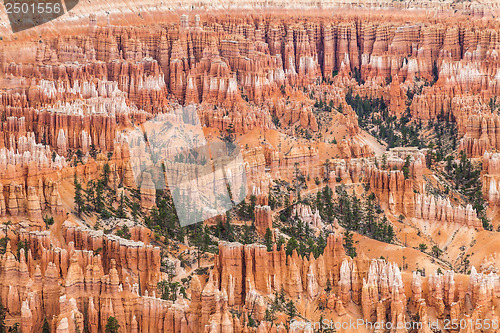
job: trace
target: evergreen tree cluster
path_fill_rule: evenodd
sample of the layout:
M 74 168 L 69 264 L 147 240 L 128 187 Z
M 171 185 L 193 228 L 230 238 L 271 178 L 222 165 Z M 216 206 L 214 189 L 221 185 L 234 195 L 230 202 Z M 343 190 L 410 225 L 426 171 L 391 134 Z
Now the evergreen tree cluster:
M 337 200 L 333 199 L 332 191 L 327 185 L 322 192 L 318 192 L 316 199 L 316 205 L 323 220 L 332 222 L 335 217 L 341 226 L 350 231 L 355 231 L 361 234 L 383 242 L 390 243 L 394 241 L 395 235 L 393 227 L 388 221 L 380 207 L 376 202 L 373 192 L 363 201 L 353 194 L 349 194 L 343 186 L 337 187 Z
M 116 233 L 116 235 L 120 237 L 126 239 L 130 239 L 131 237 L 131 233 L 130 235 L 129 229 L 127 225 L 123 225 Z
M 74 180 L 75 193 L 74 198 L 75 209 L 78 215 L 95 213 L 104 219 L 113 217 L 122 218 L 127 218 L 127 207 L 134 219 L 140 216 L 140 195 L 137 190 L 127 189 L 129 195 L 122 194 L 118 197 L 115 190 L 109 186 L 110 168 L 107 162 L 103 168 L 103 172 L 98 180 L 89 180 L 84 189 L 75 173 Z M 119 207 L 114 208 L 116 202 Z
M 346 102 L 351 106 L 358 116 L 358 123 L 360 127 L 366 130 L 379 139 L 387 142 L 389 148 L 400 146 L 416 146 L 421 147 L 424 145 L 420 138 L 420 133 L 422 126 L 420 122 L 415 125 L 410 122 L 409 108 L 406 112 L 398 121 L 396 116 L 389 115 L 389 109 L 383 99 L 379 98 L 360 97 L 358 93 L 354 98 L 351 89 L 346 93 Z
M 287 243 L 284 238 L 280 237 L 276 243 L 278 251 L 283 245 L 285 247 L 287 255 L 291 255 L 295 249 L 300 256 L 308 256 L 312 253 L 316 258 L 323 253 L 326 243 L 327 235 L 322 233 L 318 236 L 316 236 L 314 230 L 309 225 L 303 221 L 296 215 L 292 215 L 294 205 L 291 205 L 282 210 L 280 214 L 280 221 L 284 224 L 280 227 L 280 231 L 290 237 Z M 271 251 L 274 243 L 272 239 L 272 233 L 270 229 L 267 229 L 263 239 L 268 251 Z M 302 204 L 306 204 L 303 201 Z
M 447 155 L 449 151 L 453 151 L 457 149 L 458 143 L 458 130 L 456 124 L 452 119 L 452 117 L 449 112 L 445 114 L 444 110 L 442 108 L 440 114 L 437 116 L 436 121 L 430 121 L 427 126 L 429 131 L 433 134 L 427 138 L 429 151 L 427 155 L 427 166 L 431 167 L 433 163 L 443 161 Z
M 277 312 L 283 312 L 287 317 L 286 325 L 289 329 L 291 320 L 299 316 L 299 313 L 293 301 L 293 300 L 287 298 L 285 292 L 282 288 L 279 293 L 276 290 L 274 294 L 274 299 L 268 304 L 268 308 L 266 310 L 264 320 L 271 322 L 273 325 L 277 318 Z
M 246 219 L 254 220 L 255 219 L 254 212 L 257 200 L 256 196 L 252 194 L 249 198 L 249 202 L 247 203 L 246 199 L 244 200 L 239 204 L 238 203 L 237 212 L 239 216 L 240 217 Z
M 357 256 L 357 252 L 355 247 L 354 244 L 353 234 L 350 230 L 345 230 L 343 237 L 344 243 L 344 247 L 346 254 L 352 258 L 354 258 Z
M 187 298 L 187 296 L 185 288 L 178 282 L 174 282 L 167 280 L 163 280 L 157 283 L 157 289 L 160 295 L 160 298 L 164 300 L 169 300 L 174 302 L 177 300 L 178 294 L 178 292 L 182 294 L 184 298 Z
M 109 316 L 107 322 L 105 326 L 105 333 L 118 333 L 119 330 L 121 326 L 120 325 L 115 317 Z
M 7 245 L 9 244 L 10 240 L 9 236 L 8 238 L 9 226 L 12 225 L 12 221 L 9 220 L 9 221 L 3 223 L 4 227 L 5 225 L 4 237 L 0 238 L 0 254 L 5 254 L 7 249 Z M 19 242 L 18 245 L 19 247 Z
M 182 227 L 180 224 L 172 196 L 168 191 L 158 190 L 156 199 L 157 205 L 151 209 L 149 216 L 145 216 L 145 224 L 159 236 L 163 236 L 167 242 L 174 239 L 181 243 L 185 242 L 185 236 L 187 236 L 189 244 L 193 245 L 197 248 L 199 253 L 208 252 L 217 253 L 217 239 L 231 242 L 238 241 L 244 244 L 250 244 L 256 242 L 256 234 L 255 227 L 253 223 L 254 215 L 253 211 L 256 203 L 256 196 L 250 197 L 250 203 L 244 203 L 238 207 L 235 211 L 251 219 L 253 224 L 249 225 L 247 224 L 240 226 L 232 225 L 234 211 L 227 211 L 225 219 L 217 218 L 217 223 L 213 226 L 205 226 L 201 223 L 197 223 Z
M 7 311 L 6 307 L 3 306 L 3 304 L 0 304 L 0 333 L 20 333 L 21 331 L 19 322 L 14 323 L 12 326 L 8 327 L 7 326 L 5 322 Z
M 304 223 L 297 215 L 289 218 L 289 226 L 285 226 L 279 229 L 283 232 L 295 238 L 300 241 L 304 241 L 308 239 L 314 235 L 314 231 L 311 228 L 308 223 Z
M 468 204 L 471 204 L 476 211 L 483 224 L 483 227 L 488 230 L 491 230 L 491 226 L 486 216 L 486 203 L 483 198 L 481 176 L 481 163 L 475 164 L 469 159 L 464 151 L 460 151 L 459 154 L 460 158 L 458 163 L 454 162 L 451 155 L 446 158 L 447 162 L 445 167 L 448 177 L 454 184 L 455 189 L 464 196 Z
M 359 94 L 354 96 L 351 88 L 346 95 L 346 102 L 351 106 L 358 116 L 358 123 L 360 127 L 368 131 L 377 138 L 386 142 L 388 148 L 399 147 L 406 147 L 411 146 L 420 148 L 425 147 L 430 143 L 434 146 L 438 147 L 437 155 L 437 161 L 442 160 L 447 150 L 454 150 L 457 146 L 457 136 L 458 132 L 453 117 L 450 112 L 445 113 L 443 108 L 437 116 L 436 120 L 428 123 L 427 127 L 423 126 L 421 121 L 411 121 L 411 115 L 409 106 L 411 105 L 414 95 L 420 94 L 424 86 L 428 85 L 428 82 L 423 85 L 417 85 L 412 89 L 408 88 L 407 95 L 407 108 L 403 114 L 399 119 L 394 115 L 390 115 L 388 107 L 382 98 L 378 98 L 360 97 Z
M 361 78 L 361 75 L 360 70 L 356 67 L 355 66 L 352 73 L 351 71 L 351 76 L 355 79 L 358 84 L 358 85 L 362 85 L 366 82 Z
M 224 222 L 221 218 L 217 218 L 217 223 L 214 230 L 214 235 L 218 238 L 226 241 L 233 242 L 236 240 L 234 228 L 232 224 L 231 225 L 232 220 L 232 216 L 230 211 L 229 210 L 226 214 L 226 218 Z
M 500 110 L 500 103 L 498 102 L 497 101 L 497 96 L 493 96 L 495 97 L 491 97 L 489 102 L 488 103 L 490 109 L 492 113 L 498 113 Z
M 285 247 L 285 251 L 287 256 L 291 256 L 296 249 L 298 255 L 302 257 L 309 257 L 312 253 L 316 259 L 323 253 L 326 246 L 327 245 L 326 238 L 323 234 L 318 237 L 310 236 L 304 240 L 298 240 L 293 235 L 287 242 Z M 277 247 L 278 249 L 282 248 L 279 242 Z
M 323 101 L 324 100 L 320 99 L 315 101 L 314 106 L 318 111 L 328 112 L 332 112 L 332 110 L 335 110 L 333 100 L 330 100 L 328 103 Z M 341 113 L 342 113 L 342 109 L 340 105 L 340 109 L 336 109 Z
M 156 197 L 156 207 L 151 208 L 149 216 L 145 216 L 145 223 L 147 227 L 155 231 L 159 235 L 164 236 L 166 240 L 175 239 L 180 242 L 184 242 L 185 230 L 180 224 L 174 204 L 173 198 L 169 191 L 162 190 L 157 190 Z

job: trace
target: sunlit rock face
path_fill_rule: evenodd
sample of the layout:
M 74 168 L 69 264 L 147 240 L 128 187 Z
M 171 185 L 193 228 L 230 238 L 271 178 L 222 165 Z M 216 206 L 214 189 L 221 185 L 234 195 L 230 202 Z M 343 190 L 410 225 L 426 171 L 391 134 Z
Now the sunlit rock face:
M 362 319 L 372 322 L 391 322 L 394 327 L 417 317 L 426 325 L 438 319 L 497 320 L 500 286 L 495 252 L 470 259 L 482 264 L 458 266 L 457 262 L 474 256 L 473 243 L 492 242 L 474 206 L 459 198 L 427 187 L 441 174 L 426 166 L 428 149 L 400 148 L 388 150 L 359 124 L 359 112 L 348 103 L 346 96 L 384 100 L 392 117 L 406 115 L 424 126 L 444 116 L 457 127 L 458 149 L 482 164 L 482 195 L 493 211 L 500 203 L 500 99 L 500 33 L 498 1 L 465 2 L 445 1 L 276 1 L 159 3 L 155 1 L 83 1 L 70 13 L 40 28 L 13 35 L 0 26 L 0 211 L 0 237 L 9 237 L 0 260 L 0 301 L 6 309 L 8 322 L 18 322 L 22 332 L 41 332 L 46 318 L 51 332 L 104 332 L 108 317 L 116 317 L 121 332 L 208 332 L 213 333 L 286 332 L 287 315 L 280 309 L 274 322 L 269 312 L 277 298 L 294 301 L 303 320 L 319 320 L 322 313 L 339 320 Z M 184 193 L 195 193 L 187 204 L 194 206 L 207 200 L 200 189 L 232 191 L 232 202 L 239 192 L 251 203 L 252 221 L 206 209 L 202 215 L 208 228 L 217 228 L 231 218 L 237 228 L 249 227 L 256 232 L 253 244 L 225 242 L 212 236 L 210 251 L 200 254 L 200 248 L 181 234 L 166 240 L 150 219 L 165 203 L 160 191 L 167 187 L 182 182 Z M 313 201 L 296 203 L 300 196 L 314 196 L 327 185 L 332 189 L 344 187 L 354 194 L 369 194 L 390 219 L 398 239 L 390 245 L 356 234 L 353 241 L 359 252 L 354 259 L 346 255 L 345 229 L 336 221 L 330 224 Z M 106 169 L 111 196 L 128 198 L 124 205 L 140 213 L 119 219 L 75 212 L 75 183 L 99 182 Z M 235 142 L 241 149 L 240 165 L 211 172 L 203 179 L 197 178 L 201 170 L 188 160 L 174 161 L 186 143 Z M 284 235 L 274 195 L 291 202 L 290 215 L 304 223 L 315 235 L 324 237 L 325 247 L 321 254 L 299 255 L 299 250 L 275 245 Z M 137 176 L 137 165 L 158 154 L 154 136 L 141 131 L 153 119 L 186 123 L 197 128 L 185 136 L 180 134 L 165 147 L 166 159 L 153 171 Z M 162 299 L 158 283 L 168 279 L 166 262 L 174 262 L 174 280 L 186 288 L 169 299 Z M 420 241 L 450 250 L 450 258 L 436 258 L 417 251 Z M 444 268 L 436 271 L 408 271 L 404 266 L 409 260 Z M 142 138 L 142 151 L 133 150 L 134 130 Z M 306 185 L 301 191 L 287 190 L 302 176 Z M 452 230 L 450 240 L 440 240 L 441 230 Z M 184 15 L 190 5 L 207 11 Z M 405 234 L 418 240 L 407 247 Z M 121 202 L 114 202 L 111 209 L 117 213 Z M 224 182 L 245 177 L 245 183 Z M 437 232 L 421 232 L 420 226 Z M 183 107 L 194 112 L 182 114 Z M 199 182 L 183 182 L 184 177 Z M 259 13 L 264 5 L 272 8 Z

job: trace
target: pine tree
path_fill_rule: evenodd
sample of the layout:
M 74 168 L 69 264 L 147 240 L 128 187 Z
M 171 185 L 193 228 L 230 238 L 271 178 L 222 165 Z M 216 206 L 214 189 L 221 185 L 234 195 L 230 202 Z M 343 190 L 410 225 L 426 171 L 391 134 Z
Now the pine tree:
M 323 178 L 327 181 L 329 181 L 330 177 L 330 170 L 331 164 L 329 159 L 326 159 L 326 160 L 323 166 L 324 166 L 324 172 L 325 172 L 324 176 L 326 176 Z
M 0 253 L 3 254 L 6 252 L 7 246 L 10 240 L 10 239 L 8 236 L 8 227 L 13 223 L 10 221 L 6 221 L 8 222 L 4 222 L 5 228 L 5 237 L 1 238 L 0 241 Z
M 270 322 L 271 322 L 271 327 L 274 323 L 274 322 L 277 318 L 276 314 L 275 313 L 275 309 L 272 305 L 271 309 L 266 309 L 264 320 Z
M 364 232 L 371 232 L 375 223 L 375 219 L 376 217 L 374 204 L 375 196 L 372 192 L 368 197 L 366 201 L 365 208 L 365 216 L 366 224 Z
M 328 279 L 326 284 L 326 288 L 325 289 L 326 293 L 330 293 L 331 289 L 332 291 L 330 280 Z
M 320 191 L 318 191 L 316 195 L 316 207 L 320 213 L 321 214 L 323 213 L 324 209 L 324 207 L 322 197 L 322 192 Z
M 243 200 L 238 206 L 238 215 L 242 217 L 246 217 L 248 212 L 248 207 L 246 201 L 247 200 Z
M 305 232 L 304 231 L 304 225 L 303 221 L 299 219 L 297 223 L 297 229 L 296 234 L 297 238 L 301 241 L 303 241 Z
M 247 206 L 247 215 L 250 219 L 254 220 L 255 218 L 255 208 L 257 200 L 257 198 L 255 195 L 251 195 L 250 198 L 250 202 Z
M 234 233 L 233 228 L 231 224 L 231 215 L 230 211 L 227 211 L 226 214 L 226 219 L 224 227 L 224 232 L 226 240 L 232 242 L 234 241 Z
M 19 322 L 15 322 L 13 326 L 9 328 L 9 333 L 18 333 L 22 332 L 20 330 L 20 326 Z M 77 332 L 75 333 L 79 333 L 81 332 Z
M 103 185 L 106 186 L 108 185 L 110 172 L 110 167 L 108 163 L 106 163 L 103 168 L 103 173 L 102 177 Z
M 395 235 L 394 233 L 393 226 L 389 224 L 387 224 L 386 241 L 388 243 L 392 243 L 392 242 L 394 239 Z
M 86 209 L 85 204 L 85 202 L 82 191 L 82 187 L 78 180 L 76 173 L 75 172 L 74 179 L 74 184 L 75 190 L 74 201 L 78 216 L 81 217 L 81 213 L 84 213 Z
M 215 236 L 218 238 L 222 238 L 224 227 L 222 219 L 219 217 L 217 217 L 217 223 L 215 229 Z
M 46 317 L 45 316 L 43 323 L 42 329 L 42 333 L 50 333 L 50 328 Z
M 461 150 L 460 155 L 460 160 L 458 165 L 454 164 L 452 165 L 453 169 L 450 175 L 455 184 L 456 189 L 467 198 L 468 203 L 470 203 L 476 211 L 479 217 L 488 223 L 485 214 L 485 202 L 482 193 L 481 170 L 481 166 L 475 166 L 467 156 L 465 152 Z
M 286 255 L 292 255 L 293 251 L 296 249 L 298 249 L 299 245 L 297 241 L 294 237 L 291 237 L 288 241 L 286 247 Z
M 267 248 L 267 251 L 272 251 L 273 243 L 272 236 L 273 238 L 272 232 L 270 228 L 267 228 L 264 237 L 265 244 Z
M 317 249 L 317 245 L 315 241 L 312 237 L 309 237 L 306 242 L 307 246 L 306 253 L 308 254 L 313 253 L 316 257 Z
M 102 213 L 105 208 L 105 204 L 103 199 L 104 189 L 104 183 L 102 179 L 98 180 L 95 189 L 95 209 L 97 213 Z
M 118 333 L 120 326 L 116 318 L 111 316 L 110 316 L 107 321 L 107 323 L 105 327 L 105 333 Z
M 409 178 L 410 168 L 411 158 L 409 154 L 406 158 L 405 162 L 402 168 L 403 174 L 404 174 L 404 178 L 407 179 Z
M 289 195 L 285 195 L 284 202 L 284 207 L 285 209 L 289 207 L 290 205 L 290 199 Z
M 287 325 L 289 329 L 290 322 L 297 316 L 297 310 L 292 300 L 289 300 L 285 305 L 285 313 L 287 316 Z
M 317 258 L 322 254 L 323 254 L 327 244 L 327 241 L 323 235 L 321 234 L 318 239 L 316 243 L 316 250 L 315 257 Z
M 91 181 L 87 182 L 87 186 L 85 190 L 84 189 L 85 195 L 85 200 L 87 204 L 91 209 L 95 211 L 96 207 L 95 190 L 95 183 L 93 180 L 89 180 Z
M 278 203 L 275 197 L 273 196 L 272 191 L 269 191 L 268 198 L 268 204 L 271 208 L 273 210 L 277 208 L 278 207 Z
M 81 330 L 77 322 L 76 318 L 74 318 L 75 332 L 76 333 L 81 333 Z
M 435 256 L 436 258 L 440 258 L 439 257 L 442 253 L 443 252 L 438 246 L 434 245 L 431 250 L 434 257 Z
M 203 243 L 201 226 L 202 225 L 198 224 L 194 227 L 194 237 L 193 242 L 196 247 L 197 251 L 197 255 L 198 267 L 200 267 L 201 259 L 201 254 L 203 247 Z
M 140 204 L 137 202 L 133 202 L 130 207 L 131 209 L 131 214 L 134 220 L 135 221 L 136 221 L 138 216 L 139 216 L 140 212 Z
M 5 307 L 1 304 L 0 305 L 0 332 L 2 332 L 2 333 L 6 331 L 5 320 L 6 315 L 7 311 Z
M 353 258 L 357 256 L 356 250 L 354 246 L 353 233 L 348 230 L 347 229 L 344 233 L 344 247 L 347 255 Z
M 244 225 L 243 241 L 242 239 L 243 244 L 250 244 L 254 242 L 254 235 L 251 227 L 247 225 Z
M 120 218 L 126 218 L 125 206 L 124 201 L 124 193 L 122 192 L 120 197 L 120 201 L 119 206 L 116 212 L 117 217 Z
M 23 240 L 19 240 L 17 243 L 17 257 L 20 261 L 20 253 L 21 249 L 24 249 L 24 253 L 26 261 L 27 261 L 28 249 L 29 249 L 28 242 L 27 240 L 21 241 Z
M 285 243 L 285 239 L 281 236 L 280 236 L 277 242 L 277 249 L 278 251 L 281 250 L 282 247 Z
M 210 244 L 211 244 L 211 240 L 209 231 L 208 226 L 206 226 L 204 227 L 203 236 L 203 242 L 202 247 L 203 251 L 207 252 Z
M 387 170 L 387 156 L 388 155 L 384 154 L 382 156 L 382 163 L 381 168 L 385 170 L 386 168 Z
M 334 217 L 333 200 L 333 193 L 329 186 L 327 184 L 323 190 L 322 198 L 324 203 L 324 215 L 323 217 L 328 221 L 332 222 Z

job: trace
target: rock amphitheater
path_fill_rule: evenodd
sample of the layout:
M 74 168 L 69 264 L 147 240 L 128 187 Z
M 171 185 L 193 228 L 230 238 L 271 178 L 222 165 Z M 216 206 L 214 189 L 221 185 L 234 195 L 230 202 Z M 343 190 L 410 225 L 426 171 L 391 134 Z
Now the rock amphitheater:
M 0 332 L 222 333 L 327 332 L 316 324 L 324 320 L 340 324 L 339 332 L 500 332 L 500 232 L 500 66 L 500 6 L 497 0 L 452 1 L 324 0 L 172 1 L 130 0 L 124 1 L 82 0 L 71 12 L 46 24 L 14 34 L 8 24 L 4 4 L 0 4 L 0 306 Z M 227 193 L 232 209 L 206 203 L 221 192 Z M 194 210 L 195 224 L 183 225 L 179 214 Z M 182 123 L 185 130 L 164 138 Z M 237 149 L 233 156 L 224 149 L 235 143 Z

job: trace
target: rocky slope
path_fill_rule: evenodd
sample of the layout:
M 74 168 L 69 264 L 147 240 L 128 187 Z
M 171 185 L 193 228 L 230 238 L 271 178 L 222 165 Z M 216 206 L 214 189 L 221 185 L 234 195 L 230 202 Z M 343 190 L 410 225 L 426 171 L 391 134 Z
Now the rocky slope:
M 298 13 L 274 8 L 291 4 L 273 2 L 263 15 L 238 11 L 166 14 L 165 3 L 82 1 L 71 14 L 44 26 L 0 40 L 0 220 L 6 228 L 0 228 L 0 300 L 6 311 L 7 324 L 19 323 L 22 332 L 40 332 L 45 324 L 53 332 L 103 332 L 110 316 L 117 318 L 120 332 L 311 332 L 289 327 L 291 316 L 304 322 L 325 318 L 343 322 L 360 319 L 396 325 L 419 320 L 430 333 L 429 323 L 444 320 L 498 320 L 499 287 L 497 254 L 499 193 L 500 103 L 495 97 L 500 94 L 500 24 L 491 15 L 499 9 L 496 2 L 417 1 L 412 3 L 384 1 L 348 2 L 320 1 L 321 7 L 340 7 L 333 15 L 314 9 Z M 175 202 L 169 202 L 164 190 L 173 188 L 182 183 L 181 195 L 190 195 L 188 207 L 207 203 L 207 192 L 228 191 L 232 205 L 247 199 L 225 215 L 210 206 L 201 212 L 205 225 L 177 226 Z M 228 149 L 202 154 L 203 146 L 220 145 Z M 187 128 L 164 141 L 167 132 L 182 125 Z M 352 226 L 381 216 L 365 230 Z M 225 153 L 234 142 L 242 159 Z M 473 185 L 460 178 L 464 174 L 475 181 Z M 218 162 L 200 161 L 218 155 Z M 293 5 L 310 8 L 310 2 Z

